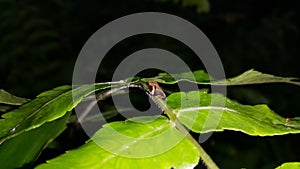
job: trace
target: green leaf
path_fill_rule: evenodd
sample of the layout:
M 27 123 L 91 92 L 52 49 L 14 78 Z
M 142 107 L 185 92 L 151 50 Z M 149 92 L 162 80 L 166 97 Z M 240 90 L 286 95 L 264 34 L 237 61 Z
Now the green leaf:
M 160 74 L 156 77 L 152 78 L 144 78 L 140 80 L 147 82 L 152 81 L 154 81 L 165 84 L 173 84 L 177 83 L 181 81 L 187 81 L 196 83 L 201 84 L 209 84 L 210 80 L 210 78 L 208 74 L 202 70 L 197 70 L 199 71 L 181 73 L 179 74 L 175 74 L 171 75 L 167 73 L 158 73 Z
M 27 99 L 15 96 L 9 93 L 2 89 L 0 91 L 0 103 L 4 104 L 13 105 L 21 105 L 27 102 L 29 100 Z
M 226 81 L 226 85 L 242 85 L 253 84 L 272 83 L 288 83 L 296 85 L 300 85 L 300 82 L 297 82 L 293 80 L 298 80 L 298 78 L 288 77 L 281 77 L 268 74 L 265 74 L 252 69 L 250 70 L 249 70 L 240 75 L 233 78 L 231 78 Z M 215 82 L 212 84 L 218 84 L 221 82 Z M 222 82 L 221 83 L 222 85 Z
M 11 108 L 12 110 L 12 106 L 6 105 L 0 105 L 0 112 L 4 113 L 10 110 Z
M 60 118 L 54 121 L 44 124 L 38 128 L 25 132 L 24 132 L 19 135 L 4 142 L 0 147 L 0 160 L 1 168 L 9 169 L 14 168 L 29 167 L 34 161 L 38 156 L 45 146 L 56 137 L 64 130 L 66 126 L 66 122 L 70 114 L 71 113 L 67 113 L 67 114 Z
M 78 168 L 83 169 L 87 168 L 102 169 L 120 168 L 125 169 L 144 169 L 163 168 L 168 169 L 173 167 L 175 169 L 188 168 L 192 168 L 198 164 L 199 158 L 199 153 L 196 147 L 178 131 L 166 117 L 162 116 L 156 116 L 154 117 L 138 117 L 130 119 L 124 122 L 115 122 L 107 124 L 94 135 L 93 138 L 84 145 L 77 149 L 69 151 L 67 153 L 49 161 L 45 164 L 38 166 L 37 169 L 64 168 Z
M 268 108 L 266 105 L 257 105 L 253 106 L 240 104 L 225 97 L 219 94 L 208 94 L 207 91 L 194 91 L 187 93 L 182 92 L 174 93 L 167 97 L 166 102 L 169 107 L 177 117 L 179 121 L 193 131 L 199 133 L 204 133 L 212 131 L 234 130 L 243 132 L 249 135 L 258 136 L 266 136 L 281 135 L 291 133 L 300 133 L 300 122 L 299 118 L 286 119 L 281 117 Z
M 177 83 L 181 81 L 186 81 L 204 85 L 225 85 L 229 86 L 238 85 L 261 84 L 266 83 L 288 83 L 300 86 L 300 82 L 294 81 L 299 79 L 297 78 L 290 78 L 275 76 L 269 74 L 265 74 L 251 69 L 236 77 L 227 79 L 228 80 L 215 80 L 202 70 L 171 75 L 166 73 L 161 73 L 157 76 L 153 78 L 144 78 L 140 80 L 145 82 L 154 81 L 165 84 L 173 84 Z
M 2 116 L 3 119 L 0 119 L 0 145 L 6 140 L 15 136 L 22 133 L 22 132 L 31 130 L 38 127 L 47 122 L 53 121 L 65 115 L 65 113 L 72 110 L 83 98 L 96 90 L 104 89 L 110 87 L 110 84 L 93 84 L 91 85 L 83 85 L 78 87 L 73 90 L 71 86 L 63 86 L 44 92 L 37 96 L 37 98 L 23 105 L 18 109 L 14 110 L 3 115 Z
M 275 169 L 300 169 L 300 162 L 287 162 L 289 163 L 285 163 Z

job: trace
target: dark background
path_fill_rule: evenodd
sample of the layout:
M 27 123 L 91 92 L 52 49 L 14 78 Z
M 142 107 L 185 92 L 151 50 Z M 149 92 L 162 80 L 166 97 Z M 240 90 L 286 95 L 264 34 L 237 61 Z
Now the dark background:
M 232 77 L 252 68 L 267 73 L 284 76 L 300 77 L 299 58 L 300 31 L 299 27 L 300 17 L 300 4 L 296 1 L 289 0 L 285 1 L 276 0 L 272 1 L 245 1 L 229 0 L 209 1 L 209 11 L 203 10 L 203 4 L 193 5 L 185 5 L 185 1 L 159 0 L 98 1 L 60 0 L 0 0 L 0 70 L 1 80 L 0 87 L 16 95 L 33 99 L 40 92 L 62 85 L 71 83 L 73 67 L 80 50 L 89 37 L 102 26 L 113 20 L 128 14 L 151 11 L 170 13 L 186 19 L 199 27 L 208 37 L 214 45 L 219 54 L 224 66 L 227 77 Z M 298 142 L 300 141 L 300 136 L 292 135 L 268 137 L 251 137 L 241 133 L 227 131 L 220 133 L 216 133 L 203 145 L 208 152 L 221 168 L 273 168 L 286 161 L 300 161 Z M 283 117 L 292 117 L 299 116 L 300 108 L 298 101 L 300 87 L 284 84 L 268 84 L 240 87 L 233 87 L 228 89 L 228 96 L 245 104 L 255 104 L 264 103 Z M 183 44 L 173 39 L 157 35 L 141 35 L 129 38 L 120 42 L 107 54 L 105 63 L 98 72 L 102 81 L 109 81 L 115 67 L 122 59 L 133 52 L 144 48 L 155 47 L 162 48 L 173 52 L 188 62 L 193 70 L 202 69 L 201 63 L 195 62 L 193 53 Z M 66 133 L 58 139 L 64 144 L 72 144 L 60 147 L 60 151 L 77 146 L 76 140 L 83 140 L 74 136 L 63 139 Z M 58 151 L 46 150 L 39 160 L 43 162 L 43 158 L 55 156 Z M 71 143 L 69 139 L 73 139 Z

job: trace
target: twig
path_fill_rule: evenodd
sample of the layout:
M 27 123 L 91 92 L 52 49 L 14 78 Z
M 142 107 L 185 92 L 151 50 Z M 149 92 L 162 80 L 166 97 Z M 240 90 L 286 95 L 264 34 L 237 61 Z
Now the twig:
M 165 112 L 171 121 L 175 123 L 176 128 L 183 134 L 187 137 L 186 138 L 190 140 L 197 148 L 199 152 L 200 156 L 200 157 L 206 166 L 210 169 L 219 169 L 219 168 L 216 164 L 211 158 L 205 151 L 202 147 L 186 129 L 178 120 L 175 114 L 169 108 L 166 104 L 164 100 L 155 96 L 151 96 L 150 94 L 150 98 Z
M 125 85 L 116 87 L 99 93 L 96 96 L 96 100 L 95 100 L 93 95 L 85 98 L 87 100 L 93 100 L 89 104 L 85 109 L 82 114 L 78 117 L 78 121 L 80 124 L 83 120 L 89 113 L 92 109 L 97 103 L 99 101 L 104 100 L 109 97 L 111 97 L 111 95 L 121 90 L 129 88 L 142 88 L 142 86 L 141 85 L 133 84 L 127 84 Z

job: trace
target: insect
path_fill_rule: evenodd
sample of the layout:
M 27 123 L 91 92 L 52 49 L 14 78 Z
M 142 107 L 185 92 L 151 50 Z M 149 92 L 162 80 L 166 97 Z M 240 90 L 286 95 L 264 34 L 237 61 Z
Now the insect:
M 148 82 L 149 89 L 146 91 L 152 96 L 157 96 L 158 98 L 165 99 L 166 97 L 166 96 L 162 89 L 158 84 L 157 82 Z

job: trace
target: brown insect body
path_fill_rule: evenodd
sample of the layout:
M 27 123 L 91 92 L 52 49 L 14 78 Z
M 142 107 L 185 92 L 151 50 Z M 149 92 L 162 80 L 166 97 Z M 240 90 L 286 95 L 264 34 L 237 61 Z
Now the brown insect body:
M 148 82 L 149 89 L 147 90 L 150 95 L 160 97 L 158 98 L 165 99 L 166 97 L 166 96 L 162 89 L 158 84 L 157 82 Z

